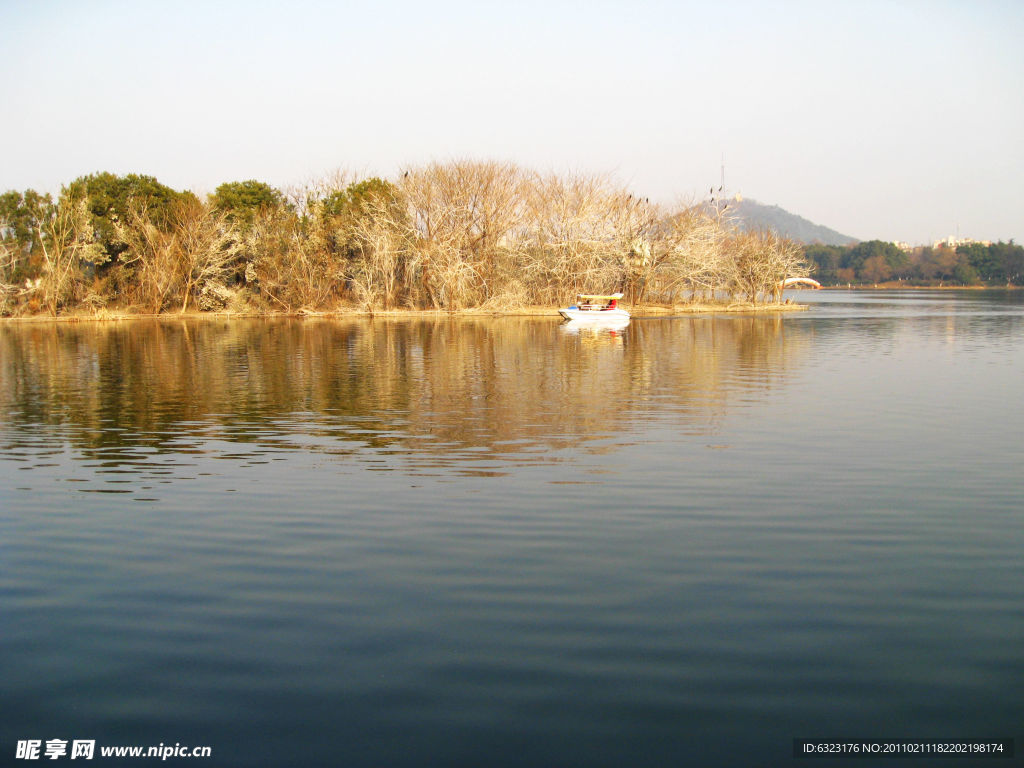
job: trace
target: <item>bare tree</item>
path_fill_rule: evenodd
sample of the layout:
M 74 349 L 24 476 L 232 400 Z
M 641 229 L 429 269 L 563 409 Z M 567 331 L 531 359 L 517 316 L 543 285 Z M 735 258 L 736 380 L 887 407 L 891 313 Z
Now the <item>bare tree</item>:
M 326 175 L 313 178 L 304 184 L 291 187 L 285 190 L 285 198 L 297 214 L 301 216 L 315 216 L 318 204 L 333 194 L 344 190 L 359 178 L 358 174 L 343 168 L 338 168 Z
M 10 309 L 14 298 L 18 292 L 18 287 L 12 283 L 18 264 L 18 256 L 20 249 L 19 245 L 14 239 L 7 236 L 10 229 L 7 219 L 0 218 L 0 314 L 6 314 Z
M 691 299 L 713 299 L 717 292 L 729 284 L 733 264 L 725 252 L 725 242 L 732 229 L 732 224 L 720 211 L 710 210 L 700 205 L 686 205 L 668 216 L 664 222 L 661 244 L 665 254 L 658 274 L 661 289 L 672 302 L 680 291 L 688 291 Z
M 522 196 L 522 173 L 514 165 L 491 162 L 459 161 L 447 164 L 435 164 L 406 172 L 400 181 L 399 186 L 417 236 L 419 274 L 427 301 L 435 307 L 454 308 L 479 304 L 494 296 L 503 268 L 502 261 L 507 258 L 511 231 L 519 219 Z
M 342 266 L 329 247 L 325 229 L 301 218 L 291 211 L 283 210 L 266 211 L 256 218 L 241 242 L 241 251 L 249 264 L 246 269 L 246 281 L 251 290 L 271 301 L 273 307 L 287 311 L 322 309 L 336 296 L 344 281 L 344 272 Z
M 656 291 L 656 283 L 666 250 L 659 247 L 663 229 L 660 225 L 663 214 L 658 206 L 647 199 L 637 197 L 620 189 L 612 200 L 617 212 L 616 229 L 616 249 L 621 255 L 624 289 L 629 303 L 634 304 L 642 303 L 652 290 Z
M 364 201 L 359 215 L 351 220 L 349 234 L 355 255 L 348 265 L 346 274 L 357 301 L 363 307 L 394 308 L 408 293 L 410 279 L 416 268 L 417 258 L 415 246 L 417 233 L 400 205 L 395 201 L 379 196 L 371 196 Z
M 780 300 L 782 282 L 788 277 L 807 277 L 809 270 L 799 246 L 771 231 L 754 231 L 735 234 L 729 242 L 729 250 L 735 263 L 733 282 L 734 293 L 752 303 L 765 302 L 771 297 Z
M 62 198 L 43 215 L 37 227 L 43 261 L 40 287 L 43 294 L 43 302 L 51 314 L 56 316 L 60 307 L 73 298 L 76 286 L 82 279 L 82 262 L 98 265 L 106 262 L 108 257 L 102 246 L 94 242 L 87 199 Z
M 117 240 L 125 246 L 118 258 L 120 262 L 131 270 L 139 299 L 150 312 L 158 313 L 171 304 L 179 293 L 182 280 L 181 252 L 177 232 L 156 226 L 145 207 L 132 205 L 128 210 L 127 219 L 114 221 Z
M 523 270 L 535 292 L 537 299 L 546 302 L 564 300 L 566 296 L 581 292 L 605 292 L 622 287 L 627 272 L 625 259 L 632 229 L 622 226 L 622 204 L 629 197 L 612 185 L 607 177 L 576 174 L 564 178 L 554 175 L 533 178 L 526 201 L 527 228 L 530 245 L 525 249 Z
M 227 215 L 218 211 L 213 206 L 194 200 L 180 202 L 171 213 L 179 252 L 179 263 L 181 271 L 182 297 L 181 313 L 186 312 L 190 302 L 199 299 L 208 302 L 225 301 L 230 295 L 226 283 L 236 265 L 242 250 L 242 243 L 239 234 L 229 223 Z

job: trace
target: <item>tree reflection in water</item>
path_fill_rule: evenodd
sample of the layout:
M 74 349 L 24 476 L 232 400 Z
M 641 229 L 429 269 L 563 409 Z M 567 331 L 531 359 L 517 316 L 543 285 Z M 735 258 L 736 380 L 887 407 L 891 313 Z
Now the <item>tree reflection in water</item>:
M 429 466 L 432 460 L 473 473 L 501 471 L 486 464 L 497 461 L 550 461 L 561 448 L 608 450 L 610 435 L 627 439 L 651 420 L 670 418 L 677 430 L 701 434 L 713 429 L 732 400 L 778 385 L 805 356 L 810 343 L 808 326 L 776 317 L 636 318 L 626 329 L 569 329 L 549 318 L 312 319 L 235 319 L 143 320 L 107 323 L 33 323 L 0 325 L 0 419 L 5 435 L 2 455 L 13 455 L 41 428 L 57 428 L 66 442 L 85 457 L 115 463 L 145 449 L 148 454 L 221 451 L 236 456 L 295 449 L 347 456 L 385 453 Z

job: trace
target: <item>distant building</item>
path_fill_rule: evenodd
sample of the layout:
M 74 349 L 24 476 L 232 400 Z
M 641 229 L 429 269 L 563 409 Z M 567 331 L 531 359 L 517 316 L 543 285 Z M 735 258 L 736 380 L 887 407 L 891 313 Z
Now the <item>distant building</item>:
M 978 241 L 971 238 L 962 238 L 954 236 L 950 236 L 944 239 L 937 240 L 933 242 L 933 248 L 947 248 L 954 249 L 962 245 L 979 244 L 987 247 L 991 245 L 991 241 L 984 240 Z
M 908 242 L 902 241 L 893 241 L 892 244 L 896 247 L 902 252 L 909 253 L 913 250 L 913 246 L 911 246 Z

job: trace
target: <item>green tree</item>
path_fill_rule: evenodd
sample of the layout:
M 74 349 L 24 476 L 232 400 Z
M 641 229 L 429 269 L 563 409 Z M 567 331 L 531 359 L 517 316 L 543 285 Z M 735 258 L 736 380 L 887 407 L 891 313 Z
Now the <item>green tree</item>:
M 957 247 L 957 253 L 966 258 L 969 265 L 975 272 L 977 276 L 984 281 L 1001 280 L 1005 277 L 998 255 L 991 247 L 978 243 L 971 243 Z
M 85 200 L 90 214 L 95 240 L 101 245 L 109 260 L 114 259 L 128 247 L 117 236 L 117 223 L 126 221 L 131 209 L 146 210 L 149 218 L 155 225 L 165 230 L 170 226 L 171 211 L 177 202 L 196 198 L 191 192 L 179 192 L 161 183 L 151 176 L 132 174 L 120 176 L 107 172 L 102 172 L 78 178 L 62 189 L 61 202 Z
M 51 214 L 54 206 L 50 194 L 42 194 L 30 189 L 24 192 L 10 191 L 0 196 L 0 239 L 4 256 L 4 281 L 9 284 L 19 284 L 28 279 L 38 278 L 43 263 L 39 231 L 42 224 Z
M 246 230 L 252 227 L 255 220 L 259 215 L 269 213 L 286 206 L 283 194 L 275 188 L 263 182 L 255 180 L 248 180 L 237 182 L 229 182 L 219 185 L 214 194 L 209 197 L 215 210 L 222 212 L 227 216 L 228 220 Z
M 402 224 L 406 219 L 398 187 L 375 176 L 361 181 L 350 184 L 344 189 L 335 191 L 321 200 L 316 210 L 318 223 L 326 246 L 335 257 L 347 260 L 357 257 L 357 251 L 365 250 L 357 242 L 356 231 L 366 224 L 366 219 L 371 218 L 386 220 Z
M 391 183 L 376 177 L 372 177 L 362 181 L 353 183 L 343 190 L 338 190 L 324 198 L 320 204 L 320 214 L 325 217 L 352 216 L 364 212 L 371 200 L 377 203 L 384 203 L 390 205 L 396 205 L 399 199 L 399 190 Z
M 893 277 L 906 277 L 910 271 L 910 258 L 892 243 L 878 240 L 861 242 L 846 252 L 841 260 L 840 267 L 854 270 L 858 279 L 875 282 Z M 870 276 L 864 273 L 865 266 L 870 261 Z M 887 273 L 885 277 L 878 276 Z
M 958 260 L 953 271 L 953 279 L 965 285 L 970 285 L 977 284 L 980 280 L 978 273 L 975 269 L 968 261 L 966 257 L 962 256 Z
M 847 249 L 842 246 L 832 246 L 819 244 L 805 246 L 805 258 L 813 268 L 815 277 L 820 282 L 824 284 L 834 284 L 839 282 L 838 274 L 843 254 Z
M 993 258 L 999 265 L 1000 279 L 1005 279 L 1008 284 L 1024 285 L 1024 247 L 1018 245 L 1011 239 L 1007 244 L 1001 241 L 988 247 Z
M 37 229 L 53 200 L 49 194 L 42 194 L 30 189 L 22 193 L 13 190 L 0 195 L 0 220 L 5 222 L 4 240 L 18 244 L 23 250 L 27 251 L 38 245 Z

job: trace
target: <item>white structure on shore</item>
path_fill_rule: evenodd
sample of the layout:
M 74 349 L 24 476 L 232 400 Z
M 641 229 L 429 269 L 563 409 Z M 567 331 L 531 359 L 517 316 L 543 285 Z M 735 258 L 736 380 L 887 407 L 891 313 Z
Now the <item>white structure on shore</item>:
M 987 240 L 975 240 L 971 238 L 963 238 L 951 235 L 949 237 L 933 241 L 931 247 L 934 249 L 944 248 L 949 249 L 954 249 L 961 245 L 979 244 L 986 247 L 991 245 L 993 241 Z M 911 253 L 917 247 L 905 241 L 891 241 L 894 246 L 905 253 Z
M 962 245 L 968 245 L 977 243 L 987 247 L 991 245 L 991 241 L 985 240 L 978 241 L 970 238 L 963 238 L 952 235 L 946 238 L 934 241 L 932 245 L 933 248 L 955 248 Z

